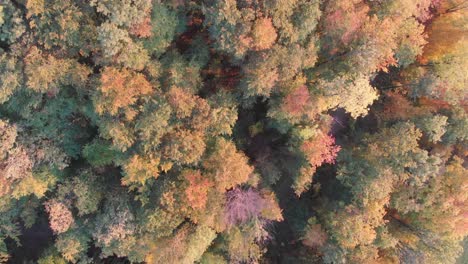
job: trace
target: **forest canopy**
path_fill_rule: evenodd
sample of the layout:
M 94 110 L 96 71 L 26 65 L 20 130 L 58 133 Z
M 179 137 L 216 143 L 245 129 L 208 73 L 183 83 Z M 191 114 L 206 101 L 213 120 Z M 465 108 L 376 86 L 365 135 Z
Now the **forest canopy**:
M 0 2 L 0 263 L 172 263 L 176 264 L 267 263 L 366 263 L 373 264 L 404 263 L 468 263 L 468 87 L 468 1 L 459 0 L 10 0 Z

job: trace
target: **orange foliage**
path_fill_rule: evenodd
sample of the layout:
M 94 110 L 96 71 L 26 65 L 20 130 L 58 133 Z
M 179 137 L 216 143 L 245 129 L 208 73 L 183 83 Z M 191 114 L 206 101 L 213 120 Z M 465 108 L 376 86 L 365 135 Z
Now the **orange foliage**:
M 162 151 L 163 157 L 169 160 L 182 164 L 189 164 L 197 162 L 201 157 L 205 150 L 206 145 L 204 139 L 204 134 L 200 132 L 181 129 L 167 134 L 165 137 L 164 144 Z
M 105 67 L 101 75 L 101 85 L 99 88 L 103 98 L 99 98 L 96 103 L 96 111 L 100 114 L 106 111 L 115 116 L 120 108 L 124 108 L 135 103 L 139 96 L 147 95 L 152 92 L 152 87 L 143 74 L 133 72 L 126 69 L 118 69 L 111 67 Z
M 182 118 L 190 116 L 192 112 L 192 110 L 196 105 L 195 97 L 196 99 L 196 97 L 188 93 L 182 89 L 177 87 L 173 87 L 169 90 L 168 95 L 168 101 L 169 103 L 175 110 L 177 117 Z
M 317 168 L 324 163 L 329 163 L 333 164 L 338 153 L 341 148 L 338 146 L 334 145 L 335 141 L 333 137 L 328 135 L 324 133 L 320 133 L 309 140 L 304 142 L 301 147 L 301 150 L 305 155 L 308 161 L 313 168 Z
M 390 56 L 389 56 L 378 64 L 377 66 L 377 70 L 379 71 L 388 72 L 388 68 L 391 66 L 397 66 L 398 64 L 397 60 L 394 57 L 392 53 Z
M 190 122 L 191 123 L 191 127 L 196 130 L 202 131 L 208 128 L 208 126 L 213 125 L 213 121 L 210 116 L 210 110 L 211 110 L 210 106 L 207 101 L 208 100 L 202 99 L 204 98 L 195 97 L 194 103 L 195 101 L 196 106 L 193 110 Z
M 464 38 L 468 33 L 468 29 L 462 25 L 461 21 L 468 16 L 468 9 L 465 8 L 455 12 L 442 14 L 436 18 L 427 26 L 426 30 L 428 34 L 428 44 L 424 47 L 424 51 L 420 61 L 423 65 L 431 61 L 436 61 L 445 55 L 450 53 L 458 45 L 460 41 L 465 41 Z
M 257 20 L 256 20 L 252 30 L 253 42 L 254 45 L 256 50 L 262 50 L 270 48 L 274 43 L 277 37 L 277 34 L 272 22 L 270 18 L 261 18 Z
M 333 137 L 326 134 L 327 133 L 319 132 L 320 133 L 303 143 L 300 148 L 304 155 L 308 163 L 303 165 L 295 179 L 294 178 L 293 188 L 298 196 L 306 190 L 307 190 L 312 182 L 312 177 L 315 173 L 317 168 L 324 163 L 328 163 L 333 164 L 338 153 L 341 148 L 338 146 L 334 145 L 335 141 Z
M 209 189 L 213 186 L 212 182 L 202 176 L 199 170 L 194 171 L 188 170 L 183 172 L 184 178 L 189 182 L 189 186 L 186 188 L 185 193 L 188 201 L 191 207 L 195 209 L 204 209 L 207 201 L 207 196 Z
M 420 97 L 418 101 L 419 105 L 422 107 L 428 108 L 433 110 L 433 111 L 445 109 L 447 110 L 451 108 L 451 105 L 445 101 L 444 100 L 436 99 L 425 97 Z M 467 105 L 464 105 L 466 110 Z
M 144 19 L 144 20 L 137 24 L 132 25 L 129 30 L 130 34 L 134 35 L 141 38 L 146 38 L 151 36 L 152 34 L 152 29 L 150 16 Z

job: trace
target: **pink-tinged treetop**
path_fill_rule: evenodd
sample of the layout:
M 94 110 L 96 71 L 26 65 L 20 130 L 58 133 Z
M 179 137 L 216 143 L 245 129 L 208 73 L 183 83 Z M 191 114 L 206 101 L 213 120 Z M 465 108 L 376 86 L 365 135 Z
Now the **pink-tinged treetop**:
M 259 220 L 264 224 L 270 221 L 281 221 L 283 218 L 275 197 L 273 193 L 266 191 L 260 192 L 252 188 L 250 188 L 245 190 L 237 188 L 226 193 L 226 204 L 224 217 L 227 225 L 230 226 L 242 224 L 254 219 Z
M 355 38 L 360 28 L 366 21 L 368 16 L 369 8 L 367 5 L 360 1 L 339 0 L 337 1 L 331 1 L 326 8 L 326 14 L 327 12 L 325 27 L 327 32 L 332 35 L 335 41 L 340 41 L 342 44 L 347 45 Z
M 63 233 L 69 229 L 74 222 L 73 216 L 71 212 L 66 205 L 60 202 L 52 200 L 45 203 L 46 210 L 49 214 L 49 223 L 51 228 L 55 234 Z
M 227 206 L 226 204 L 225 217 L 226 223 L 229 225 L 233 225 L 247 222 L 253 218 L 259 216 L 262 208 L 264 205 L 264 201 L 260 194 L 255 190 L 250 188 L 246 190 L 237 188 L 230 191 L 226 194 Z
M 301 149 L 304 153 L 311 166 L 316 168 L 325 163 L 334 164 L 337 154 L 341 150 L 340 146 L 335 146 L 335 139 L 331 136 L 323 133 L 319 133 L 318 135 L 314 137 L 310 140 L 306 141 L 302 144 Z
M 283 102 L 282 106 L 283 110 L 293 115 L 298 115 L 302 113 L 303 113 L 304 109 L 310 98 L 309 92 L 306 85 L 301 85 L 291 93 L 286 96 Z
M 319 133 L 303 143 L 300 148 L 304 155 L 308 163 L 301 168 L 296 178 L 294 179 L 293 188 L 298 196 L 309 188 L 312 182 L 312 178 L 316 171 L 316 169 L 325 163 L 334 164 L 337 155 L 341 148 L 340 146 L 335 145 L 335 139 L 331 136 L 322 132 Z

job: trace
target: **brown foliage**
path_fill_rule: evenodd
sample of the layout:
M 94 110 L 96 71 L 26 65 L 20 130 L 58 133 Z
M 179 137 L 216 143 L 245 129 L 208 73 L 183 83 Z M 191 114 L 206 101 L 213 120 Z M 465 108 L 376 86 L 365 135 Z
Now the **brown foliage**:
M 382 119 L 387 120 L 392 120 L 396 119 L 405 120 L 413 118 L 420 116 L 427 115 L 438 111 L 442 109 L 449 109 L 449 104 L 442 100 L 432 99 L 425 97 L 419 98 L 418 102 L 418 106 L 413 105 L 413 103 L 408 100 L 406 96 L 398 92 L 389 92 L 385 94 L 385 102 L 383 110 L 379 115 Z

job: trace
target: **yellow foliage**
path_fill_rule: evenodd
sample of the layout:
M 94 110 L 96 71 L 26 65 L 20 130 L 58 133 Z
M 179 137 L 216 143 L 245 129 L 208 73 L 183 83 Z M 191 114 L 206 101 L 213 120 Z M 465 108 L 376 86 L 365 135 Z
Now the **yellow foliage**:
M 464 8 L 454 12 L 444 13 L 436 17 L 432 23 L 427 27 L 428 37 L 428 43 L 424 48 L 424 52 L 421 61 L 423 64 L 431 61 L 437 61 L 451 53 L 459 46 L 463 47 L 461 52 L 466 52 L 466 48 L 468 44 L 468 9 Z
M 34 15 L 36 15 L 36 16 L 44 12 L 45 3 L 45 0 L 27 0 L 26 5 L 27 12 L 27 16 L 25 17 L 29 18 Z
M 283 221 L 282 210 L 277 202 L 276 197 L 274 193 L 270 191 L 262 191 L 262 196 L 264 200 L 265 205 L 261 212 L 261 216 L 269 220 L 276 221 Z
M 48 171 L 41 172 L 37 172 L 33 174 L 29 174 L 24 178 L 15 186 L 13 191 L 12 196 L 17 199 L 28 195 L 33 194 L 39 198 L 43 197 L 45 193 L 49 188 L 49 187 L 54 185 L 57 180 L 55 176 Z
M 258 50 L 262 50 L 270 48 L 274 43 L 276 39 L 277 35 L 276 31 L 270 18 L 261 18 L 257 20 L 256 20 L 253 26 L 252 33 L 253 43 L 256 49 Z
M 250 173 L 253 173 L 254 168 L 248 164 L 248 159 L 242 152 L 238 151 L 233 143 L 222 138 L 219 138 L 216 143 L 216 149 L 203 163 L 204 168 L 211 173 L 216 183 L 216 188 L 221 191 L 235 187 L 237 185 L 248 181 Z
M 159 158 L 155 158 L 143 157 L 136 154 L 126 163 L 123 167 L 125 173 L 125 177 L 121 179 L 123 185 L 128 185 L 134 183 L 145 184 L 146 180 L 152 177 L 157 178 L 159 175 L 159 171 L 158 167 L 159 163 Z

